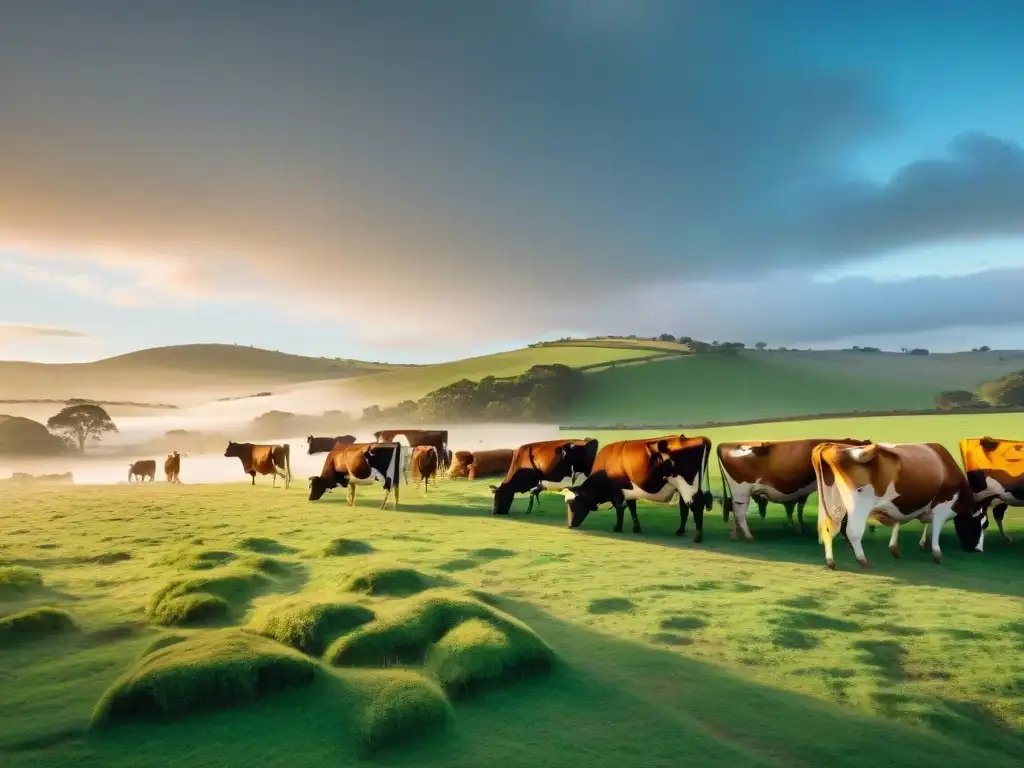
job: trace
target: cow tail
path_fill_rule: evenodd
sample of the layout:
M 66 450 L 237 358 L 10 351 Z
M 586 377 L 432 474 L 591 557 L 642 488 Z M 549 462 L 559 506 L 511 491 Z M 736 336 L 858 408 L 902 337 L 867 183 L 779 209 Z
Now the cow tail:
M 128 482 L 130 483 L 132 482 L 133 472 L 134 465 L 129 465 Z
M 722 500 L 723 518 L 727 523 L 731 506 L 731 494 L 720 452 L 722 446 L 718 446 L 716 450 L 716 457 L 720 471 L 720 475 L 722 486 Z
M 290 485 L 291 481 L 290 454 L 290 444 L 286 443 L 283 446 L 283 450 L 285 462 L 285 469 L 287 481 Z
M 703 461 L 701 483 L 701 488 L 706 488 L 705 493 L 704 507 L 705 511 L 710 512 L 713 506 L 713 499 L 709 474 L 708 470 L 710 455 L 712 448 L 712 444 L 710 439 L 705 438 L 705 449 L 703 455 Z
M 400 490 L 403 471 L 403 466 L 402 447 L 401 443 L 395 442 L 395 477 L 392 481 L 395 498 L 395 509 L 400 502 Z

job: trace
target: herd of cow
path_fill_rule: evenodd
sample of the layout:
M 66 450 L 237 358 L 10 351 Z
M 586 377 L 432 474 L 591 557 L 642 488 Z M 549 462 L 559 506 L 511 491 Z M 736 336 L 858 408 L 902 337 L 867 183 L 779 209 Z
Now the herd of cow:
M 847 438 L 718 443 L 716 453 L 721 475 L 723 519 L 732 519 L 732 537 L 753 541 L 747 516 L 752 501 L 763 519 L 769 502 L 783 504 L 789 525 L 804 530 L 803 510 L 812 492 L 818 494 L 818 538 L 824 546 L 827 566 L 834 568 L 833 539 L 842 533 L 862 567 L 868 564 L 861 544 L 869 519 L 892 527 L 889 549 L 897 559 L 900 525 L 918 519 L 925 526 L 918 546 L 925 552 L 930 523 L 933 560 L 942 563 L 938 533 L 951 517 L 963 551 L 982 551 L 990 504 L 1004 539 L 1003 519 L 1008 506 L 1024 506 L 1024 442 L 984 437 L 960 440 L 963 470 L 946 448 L 936 443 L 885 443 Z M 309 478 L 309 501 L 316 501 L 334 487 L 347 488 L 349 506 L 354 505 L 356 485 L 380 483 L 385 491 L 382 510 L 393 491 L 396 510 L 401 482 L 423 481 L 425 491 L 431 479 L 503 477 L 491 487 L 494 515 L 508 515 L 515 495 L 529 493 L 528 514 L 543 491 L 560 491 L 566 502 L 568 527 L 579 528 L 590 513 L 602 506 L 616 510 L 615 532 L 622 532 L 625 509 L 630 511 L 633 533 L 641 533 L 636 500 L 666 503 L 678 498 L 680 521 L 676 536 L 684 535 L 691 511 L 695 526 L 694 543 L 702 540 L 703 516 L 713 505 L 708 466 L 713 446 L 709 437 L 676 435 L 616 441 L 599 448 L 597 439 L 565 439 L 528 443 L 513 449 L 450 452 L 447 430 L 404 430 L 376 431 L 374 442 L 358 443 L 353 435 L 307 438 L 308 454 L 328 453 L 320 474 Z M 288 487 L 291 481 L 290 446 L 230 442 L 223 456 L 238 458 L 254 485 L 256 474 L 280 476 Z M 179 482 L 180 456 L 175 451 L 164 463 L 169 482 Z M 148 461 L 149 476 L 155 473 L 155 462 Z M 404 436 L 409 451 L 397 440 Z

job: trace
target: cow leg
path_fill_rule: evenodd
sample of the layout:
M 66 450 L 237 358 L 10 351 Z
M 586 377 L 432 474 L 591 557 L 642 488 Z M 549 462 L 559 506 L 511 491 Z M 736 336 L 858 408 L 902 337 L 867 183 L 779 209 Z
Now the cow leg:
M 623 530 L 625 507 L 625 503 L 623 500 L 623 503 L 615 506 L 616 518 L 616 522 L 612 531 L 617 533 Z
M 630 499 L 626 501 L 626 505 L 629 509 L 633 524 L 633 532 L 637 534 L 642 532 L 640 522 L 638 517 L 635 499 Z M 620 522 L 620 531 L 621 529 L 621 520 Z
M 993 516 L 997 524 L 1000 533 L 1008 545 L 1012 543 L 1012 538 L 1004 532 L 1003 521 L 1008 505 L 1005 503 L 999 502 L 993 509 Z
M 809 496 L 805 496 L 797 501 L 796 508 L 798 521 L 799 531 L 801 535 L 805 533 L 804 518 L 804 510 L 808 500 Z
M 826 563 L 827 567 L 833 570 L 835 569 L 835 564 L 833 548 L 833 539 L 837 532 L 833 522 L 829 516 L 821 509 L 819 509 L 818 528 L 818 534 L 819 540 L 824 546 Z
M 862 547 L 862 540 L 872 508 L 863 504 L 859 506 L 855 504 L 853 509 L 847 515 L 847 538 L 861 567 L 866 569 L 868 562 Z
M 898 521 L 893 523 L 893 528 L 889 543 L 889 549 L 894 558 L 900 559 L 901 555 L 898 544 L 898 536 L 900 528 L 900 524 Z
M 919 541 L 919 550 L 922 552 L 927 552 L 928 523 L 926 521 L 922 521 L 923 528 L 921 537 Z
M 788 502 L 784 502 L 783 505 L 786 514 L 787 524 L 790 529 L 795 530 L 795 527 L 793 519 L 793 515 L 795 507 L 795 501 L 790 501 Z
M 748 515 L 750 498 L 744 490 L 740 489 L 733 498 L 732 506 L 733 518 L 732 530 L 730 535 L 733 540 L 738 539 L 738 532 L 741 531 L 746 541 L 754 541 L 754 538 L 749 528 L 748 521 Z
M 532 511 L 535 503 L 536 503 L 537 509 L 540 510 L 539 500 L 539 496 L 543 488 L 539 485 L 529 491 L 530 497 L 527 509 L 525 514 L 530 514 Z
M 763 520 L 766 516 L 766 514 L 768 503 L 768 499 L 762 496 L 758 496 L 756 501 L 758 508 L 759 515 Z
M 348 487 L 347 494 L 347 503 L 349 507 L 354 506 L 355 498 L 355 484 L 350 482 Z
M 385 494 L 382 502 L 379 509 L 383 510 L 388 502 L 391 492 L 390 487 L 385 487 Z
M 680 493 L 678 498 L 680 521 L 680 525 L 675 534 L 677 536 L 681 536 L 685 534 L 685 530 L 689 517 L 689 506 Z
M 954 513 L 951 502 L 945 502 L 935 507 L 932 512 L 932 519 L 931 546 L 934 563 L 942 564 L 942 554 L 939 545 L 939 538 L 942 526 Z
M 249 474 L 251 475 L 252 481 L 251 485 L 254 486 L 255 484 L 256 471 L 251 471 Z
M 696 530 L 692 541 L 699 544 L 702 540 L 702 533 L 704 514 L 704 505 L 701 503 L 696 503 L 691 506 Z M 682 509 L 683 503 L 682 498 L 680 498 L 680 510 L 681 522 L 684 517 L 684 513 Z M 682 530 L 683 524 L 679 529 Z

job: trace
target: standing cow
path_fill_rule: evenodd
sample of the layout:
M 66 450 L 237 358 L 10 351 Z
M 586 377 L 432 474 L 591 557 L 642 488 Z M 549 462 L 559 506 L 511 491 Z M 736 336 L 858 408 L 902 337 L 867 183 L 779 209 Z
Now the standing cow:
M 862 549 L 862 539 L 868 519 L 873 518 L 893 527 L 889 548 L 894 557 L 899 557 L 898 536 L 900 524 L 917 519 L 926 524 L 918 547 L 924 552 L 928 522 L 932 523 L 931 546 L 934 562 L 942 563 L 939 535 L 942 525 L 952 516 L 958 538 L 964 551 L 982 550 L 984 528 L 987 523 L 983 510 L 976 511 L 973 494 L 965 476 L 946 447 L 935 443 L 907 443 L 901 444 L 871 443 L 862 447 L 823 442 L 813 449 L 812 456 L 819 496 L 818 537 L 824 545 L 828 568 L 836 567 L 831 544 L 843 521 L 847 521 L 846 535 L 860 565 L 866 568 L 867 560 Z
M 424 493 L 428 491 L 430 479 L 437 477 L 438 463 L 437 449 L 433 446 L 418 446 L 412 450 L 411 467 L 413 483 L 417 485 L 421 479 L 424 484 Z
M 164 470 L 167 483 L 180 484 L 180 461 L 181 457 L 177 451 L 174 452 L 166 457 L 164 464 Z
M 320 475 L 309 477 L 309 501 L 317 501 L 328 491 L 336 487 L 348 488 L 347 501 L 349 506 L 354 506 L 356 485 L 368 485 L 379 481 L 385 490 L 385 495 L 380 508 L 384 509 L 390 495 L 394 491 L 394 507 L 397 511 L 399 500 L 400 474 L 402 463 L 402 445 L 396 442 L 379 443 L 356 443 L 339 447 L 331 451 L 326 458 Z
M 344 435 L 333 437 L 318 437 L 311 435 L 307 436 L 308 455 L 313 455 L 321 453 L 329 453 L 334 447 L 337 444 L 347 445 L 355 443 L 356 439 L 354 435 Z
M 838 439 L 809 438 L 781 441 L 741 442 L 718 443 L 716 450 L 722 480 L 723 494 L 722 505 L 723 519 L 728 521 L 733 512 L 731 538 L 736 540 L 740 531 L 748 542 L 755 540 L 748 526 L 749 503 L 756 500 L 761 518 L 765 518 L 767 503 L 772 502 L 784 504 L 789 526 L 793 528 L 793 512 L 796 507 L 800 533 L 804 531 L 804 508 L 811 494 L 815 492 L 817 485 L 811 457 L 814 447 L 823 443 L 834 443 L 848 445 L 867 445 L 868 441 L 850 438 Z
M 398 437 L 405 437 L 410 449 L 406 454 L 407 465 L 411 458 L 411 451 L 417 447 L 424 446 L 433 446 L 437 449 L 439 477 L 443 479 L 450 467 L 452 459 L 452 452 L 448 449 L 449 434 L 447 430 L 397 429 L 381 430 L 374 433 L 375 440 L 379 442 L 389 442 L 396 441 Z
M 617 518 L 613 531 L 622 532 L 625 508 L 629 508 L 633 524 L 633 533 L 642 532 L 635 504 L 638 499 L 663 503 L 670 502 L 678 493 L 679 501 L 680 525 L 676 532 L 677 537 L 684 534 L 689 512 L 693 512 L 696 529 L 693 541 L 698 544 L 702 539 L 703 518 L 705 510 L 710 510 L 713 502 L 707 470 L 712 441 L 702 436 L 673 435 L 656 438 L 619 441 L 602 446 L 596 457 L 591 474 L 579 485 L 563 491 L 567 504 L 567 519 L 569 528 L 578 528 L 589 514 L 603 504 L 608 504 L 615 509 Z
M 505 476 L 510 466 L 515 452 L 511 449 L 495 449 L 480 451 L 456 451 L 449 475 L 452 478 L 465 477 L 469 480 L 490 476 Z
M 1004 530 L 1003 521 L 1007 508 L 1024 506 L 1024 442 L 988 437 L 980 438 L 968 438 L 960 441 L 959 446 L 964 469 L 978 509 L 985 511 L 994 503 L 993 512 L 999 531 L 1008 544 L 1013 542 Z
M 244 472 L 252 477 L 252 483 L 254 487 L 256 474 L 267 475 L 273 475 L 272 487 L 276 487 L 276 478 L 281 475 L 285 482 L 285 490 L 289 488 L 291 480 L 290 457 L 290 444 L 275 445 L 246 443 L 237 443 L 232 441 L 228 443 L 224 456 L 240 458 Z
M 527 492 L 531 495 L 526 514 L 531 513 L 535 502 L 539 505 L 539 494 L 545 490 L 559 490 L 572 486 L 578 478 L 584 478 L 590 475 L 598 449 L 598 440 L 589 438 L 571 440 L 553 440 L 525 444 L 516 449 L 505 477 L 499 485 L 489 487 L 494 495 L 492 515 L 508 515 L 515 495 Z
M 147 476 L 150 482 L 154 482 L 156 470 L 156 461 L 151 459 L 149 460 L 138 460 L 129 466 L 128 483 L 132 483 L 134 478 L 138 478 L 137 482 L 145 482 Z

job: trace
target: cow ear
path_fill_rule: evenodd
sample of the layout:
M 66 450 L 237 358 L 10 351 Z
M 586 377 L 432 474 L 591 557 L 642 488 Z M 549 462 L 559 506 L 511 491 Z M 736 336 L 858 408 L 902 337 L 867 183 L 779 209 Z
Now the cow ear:
M 753 455 L 763 457 L 769 454 L 771 446 L 763 443 L 750 446 L 750 449 Z
M 985 451 L 991 451 L 995 449 L 998 445 L 997 441 L 987 436 L 980 439 L 979 443 L 981 448 Z
M 656 448 L 659 453 L 668 453 L 668 441 L 664 439 L 660 439 L 656 444 Z
M 876 458 L 877 454 L 878 446 L 873 443 L 863 447 L 856 447 L 848 450 L 847 453 L 854 462 L 861 464 L 865 464 L 869 463 Z

